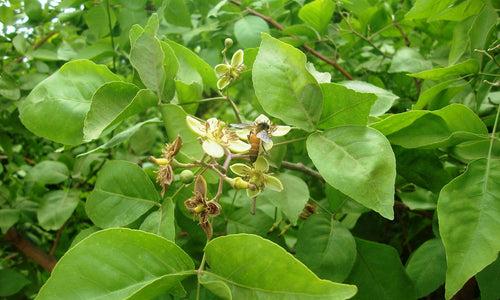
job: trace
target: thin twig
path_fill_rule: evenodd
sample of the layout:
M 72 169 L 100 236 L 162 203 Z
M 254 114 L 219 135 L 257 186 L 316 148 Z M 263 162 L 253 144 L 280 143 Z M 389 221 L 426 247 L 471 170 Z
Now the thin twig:
M 115 47 L 113 35 L 113 30 L 111 22 L 110 11 L 110 7 L 109 0 L 106 0 L 106 5 L 107 17 L 108 25 L 110 33 L 111 46 L 113 50 L 113 58 L 112 56 L 113 64 L 113 68 L 112 66 L 113 72 L 117 73 L 116 72 L 116 66 L 115 51 Z
M 50 256 L 53 256 L 57 247 L 59 243 L 59 242 L 62 232 L 66 226 L 69 220 L 70 219 L 68 219 L 57 232 L 53 245 L 49 253 Z
M 273 147 L 284 145 L 295 142 L 304 140 L 308 138 L 308 136 L 303 137 L 294 139 L 281 142 L 273 144 Z
M 404 33 L 402 29 L 396 21 L 395 17 L 396 16 L 392 15 L 392 21 L 394 25 L 398 30 L 405 41 L 405 45 L 408 47 L 410 47 L 411 44 L 408 38 L 405 33 Z
M 346 23 L 349 28 L 349 32 L 354 34 L 371 45 L 372 47 L 385 57 L 388 58 L 392 57 L 392 56 L 385 53 L 377 46 L 374 44 L 370 37 L 366 37 L 355 30 L 351 25 L 347 17 L 345 17 L 346 13 L 342 14 L 341 14 Z
M 31 47 L 32 50 L 35 50 L 41 46 L 46 42 L 53 36 L 58 32 L 55 31 L 51 31 L 50 33 L 45 36 Z M 16 58 L 15 62 L 18 63 L 22 61 L 25 56 L 24 55 L 17 58 Z
M 226 93 L 226 97 L 227 99 L 230 103 L 234 112 L 239 123 L 243 123 L 242 122 L 240 115 L 239 110 L 234 102 L 229 96 L 229 93 L 227 88 Z
M 325 183 L 325 180 L 322 175 L 318 172 L 308 167 L 301 163 L 294 163 L 286 161 L 282 161 L 281 166 L 284 168 L 301 172 L 311 176 L 319 180 L 323 183 Z
M 345 77 L 350 80 L 354 80 L 354 77 L 351 75 L 344 69 L 335 61 L 318 52 L 307 45 L 302 45 L 301 47 L 313 55 L 331 65 L 341 73 Z M 270 17 L 262 14 L 246 6 L 245 10 L 249 13 L 258 17 L 259 17 L 275 27 L 282 32 L 285 28 L 279 23 Z M 231 3 L 241 8 L 242 4 L 235 0 L 230 0 Z M 296 38 L 293 35 L 292 38 Z

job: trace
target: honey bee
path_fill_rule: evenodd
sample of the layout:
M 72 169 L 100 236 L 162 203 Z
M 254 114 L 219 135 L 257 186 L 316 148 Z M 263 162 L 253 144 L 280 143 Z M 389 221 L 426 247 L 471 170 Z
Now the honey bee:
M 256 161 L 260 151 L 262 141 L 267 143 L 272 141 L 269 132 L 271 127 L 269 123 L 265 122 L 259 122 L 254 124 L 230 124 L 233 126 L 239 128 L 243 128 L 251 130 L 248 135 L 248 140 L 250 145 L 249 156 L 251 163 Z

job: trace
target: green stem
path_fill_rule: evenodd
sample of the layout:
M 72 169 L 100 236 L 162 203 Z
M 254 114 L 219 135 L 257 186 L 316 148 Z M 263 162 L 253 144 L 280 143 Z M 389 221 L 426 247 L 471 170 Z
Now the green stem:
M 201 264 L 200 262 L 200 266 L 198 269 L 197 273 L 198 277 L 201 275 L 202 271 L 203 272 L 206 261 L 206 257 L 204 252 L 202 259 Z M 199 300 L 200 298 L 201 284 L 199 278 L 198 278 L 197 287 L 197 289 L 196 300 Z M 208 239 L 207 242 L 208 244 Z
M 112 58 L 113 60 L 113 68 L 112 66 L 113 72 L 117 73 L 116 72 L 116 68 L 115 51 L 115 46 L 114 42 L 113 33 L 110 14 L 110 9 L 109 0 L 106 0 L 106 4 L 107 18 L 109 30 L 110 31 L 111 45 L 114 53 Z

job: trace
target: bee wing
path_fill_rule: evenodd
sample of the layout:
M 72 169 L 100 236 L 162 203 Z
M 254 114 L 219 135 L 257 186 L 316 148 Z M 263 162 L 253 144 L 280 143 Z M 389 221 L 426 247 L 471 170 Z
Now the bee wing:
M 262 130 L 260 131 L 255 135 L 263 141 L 267 143 L 271 141 L 271 139 L 267 131 L 266 130 Z

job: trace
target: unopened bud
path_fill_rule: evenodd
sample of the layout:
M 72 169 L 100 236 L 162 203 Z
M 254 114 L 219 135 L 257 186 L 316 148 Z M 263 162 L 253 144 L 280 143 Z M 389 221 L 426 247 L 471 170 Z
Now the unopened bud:
M 193 182 L 194 178 L 195 177 L 193 172 L 190 170 L 183 170 L 180 174 L 180 179 L 183 184 L 189 184 Z
M 229 49 L 233 44 L 233 40 L 230 38 L 226 38 L 224 42 L 225 48 L 225 49 Z
M 168 160 L 164 158 L 156 158 L 152 156 L 150 156 L 149 159 L 149 161 L 154 163 L 158 165 L 165 165 L 169 164 L 169 160 Z

